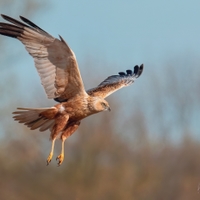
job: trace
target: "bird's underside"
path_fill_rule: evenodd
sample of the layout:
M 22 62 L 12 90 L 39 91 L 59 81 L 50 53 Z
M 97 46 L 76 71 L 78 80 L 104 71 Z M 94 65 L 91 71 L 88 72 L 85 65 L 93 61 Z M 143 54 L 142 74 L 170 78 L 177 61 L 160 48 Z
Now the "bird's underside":
M 93 114 L 103 111 L 110 110 L 109 103 L 104 99 L 114 92 L 124 87 L 132 84 L 143 72 L 143 65 L 136 65 L 133 70 L 126 70 L 126 73 L 120 71 L 118 75 L 112 75 L 107 78 L 96 87 L 89 90 L 85 91 L 75 55 L 73 52 L 60 35 L 60 40 L 53 37 L 29 20 L 23 17 L 20 17 L 23 22 L 21 22 L 5 15 L 1 16 L 11 23 L 0 23 L 0 34 L 15 38 L 22 42 L 29 53 L 34 59 L 35 65 L 48 98 L 53 99 L 59 103 L 52 107 L 40 108 L 18 108 L 18 111 L 13 112 L 15 120 L 24 124 L 32 130 L 38 129 L 42 132 L 48 130 L 51 132 L 50 138 L 52 142 L 52 145 L 50 153 L 47 159 L 47 166 L 51 161 L 53 156 L 55 140 L 59 137 L 62 141 L 62 146 L 60 155 L 56 158 L 58 161 L 58 165 L 61 165 L 64 159 L 64 141 L 75 132 L 78 128 L 82 119 Z

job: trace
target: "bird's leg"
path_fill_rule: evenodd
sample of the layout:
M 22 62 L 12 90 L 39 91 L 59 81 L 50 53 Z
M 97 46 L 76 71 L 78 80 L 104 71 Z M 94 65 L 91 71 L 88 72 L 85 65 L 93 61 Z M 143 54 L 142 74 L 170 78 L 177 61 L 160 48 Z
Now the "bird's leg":
M 67 138 L 62 136 L 61 138 L 62 140 L 62 144 L 61 151 L 60 155 L 57 156 L 56 160 L 58 160 L 58 165 L 59 167 L 62 163 L 64 159 L 64 145 L 65 141 Z
M 47 164 L 48 166 L 51 161 L 53 156 L 54 150 L 54 146 L 56 138 L 55 138 L 53 139 L 52 140 L 52 144 L 50 153 L 47 159 Z
M 56 160 L 58 160 L 58 165 L 59 167 L 62 163 L 64 159 L 64 143 L 66 139 L 70 136 L 76 131 L 80 124 L 80 121 L 76 121 L 78 122 L 75 122 L 71 124 L 68 125 L 64 131 L 63 131 L 61 136 L 62 144 L 61 154 L 58 156 L 57 156 Z
M 55 124 L 52 129 L 51 134 L 51 136 L 50 136 L 52 140 L 52 145 L 50 153 L 47 159 L 47 166 L 51 161 L 53 156 L 54 148 L 54 144 L 58 134 L 63 130 L 66 125 L 69 118 L 69 116 L 67 115 L 59 115 L 61 116 L 57 116 L 57 118 L 55 120 Z

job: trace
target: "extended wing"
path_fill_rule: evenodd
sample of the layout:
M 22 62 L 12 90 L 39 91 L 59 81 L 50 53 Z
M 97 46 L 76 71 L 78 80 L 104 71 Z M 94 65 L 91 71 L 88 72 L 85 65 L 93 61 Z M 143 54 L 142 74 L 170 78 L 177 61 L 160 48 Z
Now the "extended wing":
M 139 67 L 137 64 L 134 68 L 134 71 L 130 70 L 126 70 L 126 73 L 122 72 L 119 72 L 119 75 L 114 75 L 110 76 L 101 83 L 95 88 L 93 88 L 89 90 L 87 90 L 87 93 L 92 96 L 98 96 L 104 98 L 105 98 L 116 91 L 126 86 L 128 86 L 130 85 L 142 74 L 143 70 L 143 64 Z
M 85 93 L 83 84 L 76 59 L 76 58 L 73 52 L 63 39 L 60 36 L 60 40 L 53 37 L 36 25 L 27 19 L 20 16 L 21 20 L 25 22 L 25 23 L 20 22 L 12 18 L 5 15 L 1 15 L 5 19 L 13 24 L 5 23 L 0 23 L 0 34 L 16 38 L 24 44 L 26 49 L 33 58 L 38 72 L 40 76 L 42 84 L 43 85 L 47 95 L 49 99 L 53 98 L 58 101 L 64 101 L 78 94 Z

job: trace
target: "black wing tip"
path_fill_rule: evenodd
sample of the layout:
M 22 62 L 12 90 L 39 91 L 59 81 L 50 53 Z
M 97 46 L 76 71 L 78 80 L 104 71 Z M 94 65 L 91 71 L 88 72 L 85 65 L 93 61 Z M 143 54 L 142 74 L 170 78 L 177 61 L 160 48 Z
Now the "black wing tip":
M 22 21 L 22 22 L 15 19 L 6 15 L 2 14 L 1 15 L 4 20 L 5 18 L 5 20 L 10 22 L 14 24 L 15 25 L 22 27 L 26 27 L 31 28 L 38 32 L 41 31 L 47 35 L 50 36 L 47 32 L 42 29 L 34 23 L 28 19 L 20 15 L 19 17 Z
M 13 22 L 13 20 L 16 21 L 15 19 L 9 16 L 4 14 L 0 14 L 2 18 L 6 20 L 7 21 L 8 21 L 12 20 Z M 22 17 L 20 16 L 19 16 L 20 18 Z
M 24 22 L 34 28 L 36 28 L 40 29 L 40 27 L 39 27 L 31 21 L 24 17 L 20 15 L 19 18 Z
M 137 75 L 137 74 L 139 70 L 139 66 L 137 65 L 135 65 L 134 68 L 133 74 Z
M 127 74 L 124 72 L 119 72 L 118 74 L 121 76 L 125 76 Z
M 144 67 L 144 66 L 142 63 L 139 67 L 137 64 L 134 68 L 134 73 L 137 78 L 142 74 Z
M 1 14 L 1 17 L 6 20 L 13 19 L 7 15 L 3 14 Z
M 3 14 L 0 15 L 3 17 L 4 18 L 5 17 L 9 17 L 7 15 Z
M 1 14 L 1 17 L 5 19 L 5 20 L 12 19 L 13 19 L 13 18 L 7 15 L 3 14 Z M 29 20 L 22 16 L 19 16 L 20 19 L 25 22 L 28 21 L 29 21 Z
M 144 65 L 145 64 L 141 64 L 139 68 L 138 77 L 143 73 Z
M 119 72 L 118 74 L 121 76 L 136 76 L 137 79 L 142 73 L 144 68 L 144 66 L 142 63 L 139 67 L 139 65 L 135 65 L 133 71 L 129 69 L 125 71 L 127 72 L 126 73 L 124 72 Z
M 28 19 L 20 15 L 19 17 L 22 21 L 27 22 L 25 21 L 30 21 Z
M 19 18 L 24 22 L 30 25 L 30 26 L 40 28 L 38 26 L 28 19 L 20 15 Z
M 126 71 L 127 75 L 132 75 L 133 73 L 133 71 L 129 69 L 127 70 Z

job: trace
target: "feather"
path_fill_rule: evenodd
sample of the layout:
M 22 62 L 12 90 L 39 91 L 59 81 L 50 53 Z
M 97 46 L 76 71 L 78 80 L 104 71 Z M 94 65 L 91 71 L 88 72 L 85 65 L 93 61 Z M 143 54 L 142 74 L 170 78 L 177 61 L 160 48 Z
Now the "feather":
M 135 66 L 133 71 L 129 69 L 130 70 L 126 70 L 126 74 L 125 72 L 121 72 L 117 73 L 120 75 L 114 75 L 110 76 L 102 82 L 95 88 L 93 88 L 89 90 L 87 90 L 88 95 L 95 96 L 99 96 L 103 98 L 105 98 L 116 91 L 126 86 L 128 86 L 130 85 L 142 74 L 143 70 L 143 64 L 139 66 L 137 65 Z
M 45 113 L 49 112 L 52 113 L 52 111 L 56 111 L 57 112 L 55 107 L 50 107 L 48 108 L 18 108 L 18 111 L 13 112 L 14 115 L 13 118 L 20 123 L 24 123 L 27 126 L 32 130 L 39 128 L 41 129 L 44 125 L 46 126 L 44 127 L 49 127 L 50 124 L 54 124 L 53 123 L 54 120 L 46 118 L 49 116 Z M 42 129 L 43 131 L 44 129 L 44 128 Z
M 74 96 L 78 94 L 82 94 L 87 95 L 85 91 L 84 87 L 78 66 L 75 55 L 73 52 L 61 36 L 59 36 L 60 40 L 53 37 L 34 23 L 24 17 L 20 16 L 20 18 L 23 22 L 17 20 L 5 15 L 1 15 L 5 20 L 10 22 L 12 24 L 6 23 L 0 23 L 0 34 L 3 35 L 16 38 L 24 44 L 26 49 L 33 58 L 35 63 L 35 65 L 48 98 L 52 99 L 56 98 L 57 100 L 61 102 L 66 99 L 72 98 Z M 50 73 L 51 75 L 48 81 L 46 81 Z

